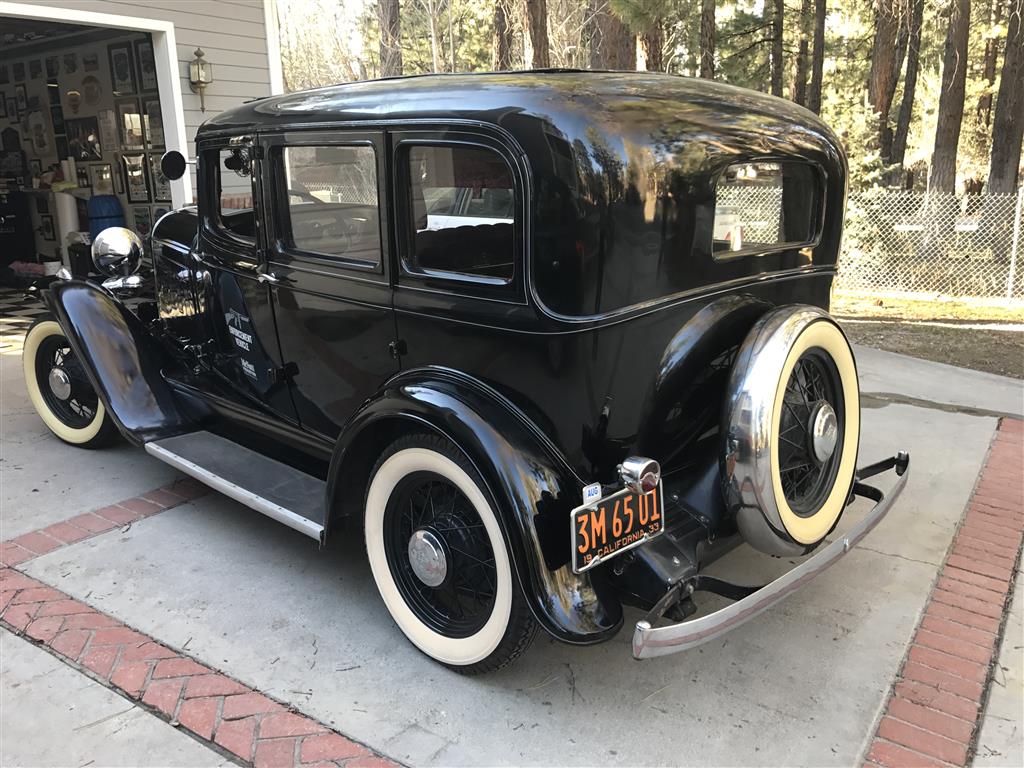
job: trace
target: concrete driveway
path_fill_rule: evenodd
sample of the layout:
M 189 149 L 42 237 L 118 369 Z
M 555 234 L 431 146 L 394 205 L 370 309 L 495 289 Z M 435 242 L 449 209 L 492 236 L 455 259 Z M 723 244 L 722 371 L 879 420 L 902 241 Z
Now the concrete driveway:
M 1021 382 L 866 349 L 857 349 L 865 400 L 861 464 L 907 449 L 912 454 L 912 475 L 901 501 L 884 522 L 847 558 L 788 601 L 713 644 L 688 653 L 640 663 L 630 658 L 628 628 L 603 646 L 579 649 L 541 637 L 518 664 L 497 674 L 467 680 L 432 663 L 405 641 L 376 594 L 360 541 L 339 541 L 321 553 L 309 540 L 216 493 L 37 558 L 20 567 L 26 574 L 61 590 L 396 759 L 413 765 L 662 765 L 850 765 L 860 760 L 980 470 L 1000 414 L 1022 414 Z M 98 453 L 67 448 L 50 435 L 33 415 L 21 382 L 19 356 L 0 356 L 3 413 L 1 540 L 160 486 L 174 475 L 164 465 L 126 447 Z M 21 673 L 15 699 L 8 659 L 17 657 L 23 671 L 34 664 L 18 637 L 0 629 L 4 652 L 4 721 L 12 726 L 49 706 L 44 686 Z M 790 566 L 742 548 L 715 565 L 715 572 L 740 580 L 765 578 Z M 32 750 L 7 746 L 0 763 L 31 762 Z M 837 535 L 854 523 L 865 510 L 857 505 L 847 511 Z M 184 760 L 190 764 L 217 764 L 224 757 L 212 752 Z M 80 738 L 69 724 L 66 740 Z

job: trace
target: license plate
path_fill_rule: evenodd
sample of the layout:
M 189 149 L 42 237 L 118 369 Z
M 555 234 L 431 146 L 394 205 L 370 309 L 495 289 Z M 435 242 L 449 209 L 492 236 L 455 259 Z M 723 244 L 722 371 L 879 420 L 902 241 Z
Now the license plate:
M 615 556 L 649 540 L 663 531 L 664 513 L 661 484 L 647 494 L 639 494 L 629 489 L 622 490 L 594 502 L 577 507 L 571 514 L 573 537 L 573 570 L 577 573 L 582 573 Z

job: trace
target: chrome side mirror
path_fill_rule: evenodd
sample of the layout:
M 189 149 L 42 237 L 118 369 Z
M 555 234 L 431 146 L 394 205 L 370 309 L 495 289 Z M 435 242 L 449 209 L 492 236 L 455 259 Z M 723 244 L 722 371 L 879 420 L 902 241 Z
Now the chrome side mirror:
M 140 268 L 143 255 L 143 243 L 140 237 L 132 230 L 122 227 L 110 227 L 99 233 L 92 244 L 91 251 L 93 263 L 97 271 L 109 277 L 127 277 L 134 274 Z

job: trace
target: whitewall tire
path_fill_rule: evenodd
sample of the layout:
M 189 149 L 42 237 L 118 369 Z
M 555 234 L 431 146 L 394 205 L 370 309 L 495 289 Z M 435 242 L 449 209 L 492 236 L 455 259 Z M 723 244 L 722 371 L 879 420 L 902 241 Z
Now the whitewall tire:
M 376 585 L 396 624 L 413 644 L 430 657 L 461 672 L 470 674 L 497 669 L 523 653 L 536 629 L 514 573 L 499 521 L 472 466 L 453 445 L 437 436 L 416 434 L 399 439 L 385 451 L 372 471 L 366 498 L 364 525 L 367 554 Z
M 39 416 L 51 432 L 64 442 L 80 447 L 91 448 L 106 445 L 116 438 L 116 430 L 68 343 L 65 334 L 57 322 L 49 318 L 41 318 L 31 326 L 25 338 L 22 357 L 26 388 L 30 399 Z

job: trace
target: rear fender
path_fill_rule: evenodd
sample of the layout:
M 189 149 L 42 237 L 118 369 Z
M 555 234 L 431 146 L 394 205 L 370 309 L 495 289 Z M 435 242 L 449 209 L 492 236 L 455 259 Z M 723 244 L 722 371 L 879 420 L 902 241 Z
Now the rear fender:
M 161 374 L 165 361 L 159 342 L 133 313 L 110 293 L 90 283 L 72 280 L 58 282 L 45 292 L 44 300 L 62 328 L 110 416 L 124 437 L 136 445 L 193 430 L 204 413 L 200 403 L 186 403 L 171 390 Z
M 354 468 L 371 466 L 384 446 L 379 436 L 397 423 L 404 428 L 437 432 L 450 440 L 463 451 L 483 479 L 498 515 L 518 578 L 536 619 L 554 637 L 573 644 L 591 644 L 607 639 L 620 628 L 623 608 L 599 575 L 574 574 L 568 564 L 569 511 L 580 502 L 581 483 L 543 434 L 507 399 L 475 379 L 446 369 L 426 368 L 407 371 L 392 379 L 347 425 L 337 443 L 328 476 L 328 509 L 348 508 L 351 514 L 362 514 L 366 474 Z M 360 478 L 352 488 L 342 488 L 346 478 Z

